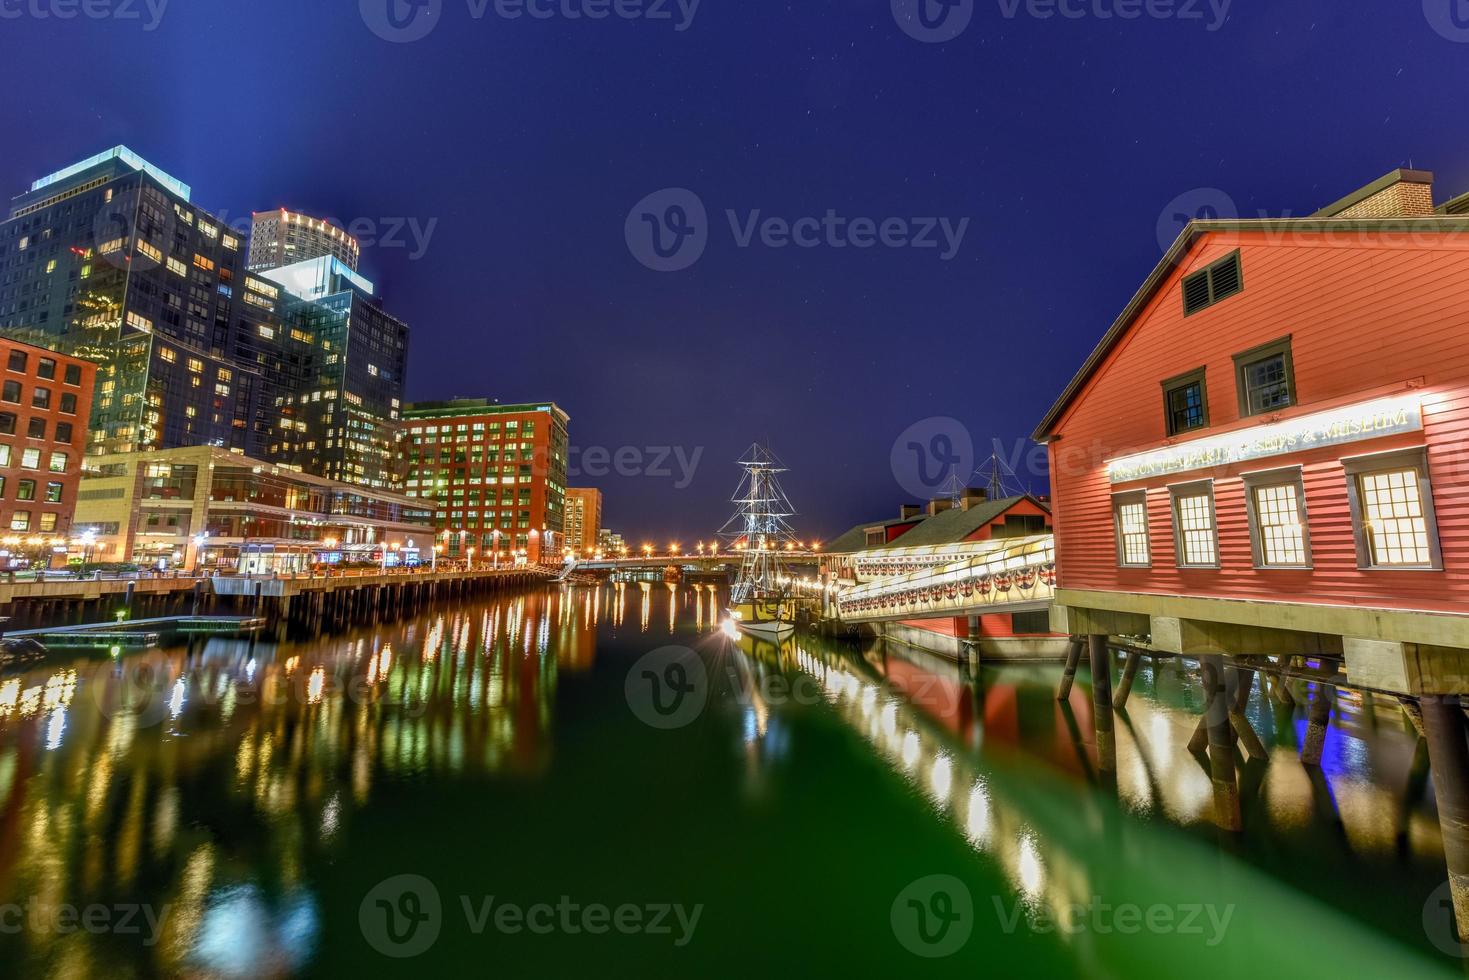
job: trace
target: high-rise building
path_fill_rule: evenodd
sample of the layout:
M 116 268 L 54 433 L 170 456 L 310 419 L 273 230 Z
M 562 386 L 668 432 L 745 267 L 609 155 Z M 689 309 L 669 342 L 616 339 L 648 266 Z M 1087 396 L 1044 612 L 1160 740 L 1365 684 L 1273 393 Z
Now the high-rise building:
M 0 224 L 0 334 L 93 361 L 99 365 L 88 438 L 88 452 L 125 452 L 168 446 L 208 443 L 243 452 L 258 452 L 256 418 L 261 410 L 259 369 L 233 360 L 236 297 L 244 272 L 243 242 L 211 215 L 191 204 L 189 187 L 121 146 L 34 181 L 29 191 L 14 200 L 10 217 Z
M 276 210 L 253 213 L 248 256 L 248 269 L 256 272 L 295 264 L 303 261 L 324 257 L 334 257 L 353 271 L 357 269 L 360 253 L 360 242 L 344 230 L 322 219 L 281 208 Z
M 409 404 L 405 410 L 406 494 L 434 502 L 435 524 L 447 555 L 468 557 L 472 547 L 477 555 L 507 558 L 522 552 L 530 562 L 558 560 L 563 543 L 568 415 L 553 403 L 503 405 L 481 399 Z
M 580 557 L 595 553 L 598 549 L 602 507 L 602 492 L 594 488 L 567 488 L 566 493 L 566 503 L 564 525 L 564 548 L 574 550 Z
M 276 417 L 266 455 L 270 460 L 321 476 L 394 492 L 403 489 L 400 447 L 403 380 L 406 369 L 408 327 L 380 307 L 373 284 L 329 255 L 259 274 L 279 287 L 285 328 L 280 339 L 286 380 L 271 401 Z
M 99 365 L 86 448 L 93 455 L 208 444 L 312 474 L 390 491 L 401 488 L 397 453 L 407 328 L 380 308 L 372 285 L 333 254 L 270 270 L 272 278 L 245 271 L 244 243 L 217 219 L 190 203 L 190 187 L 121 146 L 37 180 L 0 225 L 0 334 L 93 361 Z M 343 244 L 355 262 L 356 243 Z

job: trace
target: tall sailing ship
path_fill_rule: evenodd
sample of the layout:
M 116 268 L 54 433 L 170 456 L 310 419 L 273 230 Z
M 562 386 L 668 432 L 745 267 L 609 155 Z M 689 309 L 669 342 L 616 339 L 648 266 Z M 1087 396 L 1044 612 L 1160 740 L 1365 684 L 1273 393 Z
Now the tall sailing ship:
M 742 556 L 740 570 L 731 588 L 729 616 L 739 630 L 756 635 L 781 639 L 795 631 L 796 602 L 788 587 L 791 579 L 782 558 L 782 550 L 797 539 L 787 520 L 796 514 L 777 477 L 787 469 L 768 448 L 755 443 L 737 463 L 745 472 L 733 501 L 739 508 L 720 533 L 731 540 Z

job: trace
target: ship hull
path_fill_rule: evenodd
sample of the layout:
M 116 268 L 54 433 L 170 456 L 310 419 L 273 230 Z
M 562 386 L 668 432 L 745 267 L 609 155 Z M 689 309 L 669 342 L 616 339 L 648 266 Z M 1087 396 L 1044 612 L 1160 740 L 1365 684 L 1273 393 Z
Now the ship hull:
M 795 631 L 794 603 L 788 599 L 774 600 L 755 599 L 732 604 L 728 610 L 735 627 L 743 632 L 761 636 L 781 638 L 789 635 Z

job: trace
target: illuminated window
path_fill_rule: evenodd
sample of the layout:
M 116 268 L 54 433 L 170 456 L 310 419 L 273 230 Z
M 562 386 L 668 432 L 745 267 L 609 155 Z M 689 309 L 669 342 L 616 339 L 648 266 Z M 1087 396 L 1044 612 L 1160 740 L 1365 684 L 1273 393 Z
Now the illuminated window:
M 1234 356 L 1240 416 L 1245 417 L 1268 413 L 1297 404 L 1290 337 L 1287 337 Z
M 176 353 L 173 349 L 161 346 L 158 350 L 158 355 L 161 361 L 168 363 L 174 363 L 176 360 Z
M 163 252 L 142 238 L 138 238 L 136 244 L 137 251 L 155 262 L 163 262 Z
M 10 529 L 16 531 L 28 531 L 30 528 L 30 521 L 31 515 L 29 511 L 15 511 L 12 516 Z
M 179 276 L 186 276 L 187 272 L 187 268 L 184 263 L 173 257 L 169 257 L 166 261 L 166 265 L 169 271 Z
M 151 333 L 153 329 L 153 324 L 151 320 L 133 311 L 129 311 L 126 317 L 126 321 L 128 325 L 138 330 Z
M 1244 475 L 1254 561 L 1259 568 L 1306 568 L 1311 566 L 1310 544 L 1303 483 L 1300 467 Z
M 44 532 L 50 532 L 55 530 L 57 526 L 58 515 L 54 512 L 45 512 L 40 515 L 39 520 L 38 530 Z
M 1119 565 L 1127 567 L 1148 567 L 1151 561 L 1146 498 L 1145 490 L 1114 495 L 1113 502 Z
M 215 263 L 205 256 L 196 253 L 193 260 L 193 264 L 198 268 L 205 271 L 213 271 L 215 268 Z
M 1217 567 L 1219 563 L 1217 533 L 1214 512 L 1213 480 L 1206 480 L 1171 487 L 1177 563 L 1183 567 Z
M 189 358 L 187 361 L 187 367 L 189 371 L 196 373 L 202 372 L 204 366 L 202 361 L 196 358 Z
M 1420 448 L 1344 460 L 1360 567 L 1442 569 L 1442 559 L 1435 517 L 1426 450 Z
M 121 249 L 124 243 L 124 239 L 118 238 L 100 244 L 97 248 L 98 254 L 111 254 Z

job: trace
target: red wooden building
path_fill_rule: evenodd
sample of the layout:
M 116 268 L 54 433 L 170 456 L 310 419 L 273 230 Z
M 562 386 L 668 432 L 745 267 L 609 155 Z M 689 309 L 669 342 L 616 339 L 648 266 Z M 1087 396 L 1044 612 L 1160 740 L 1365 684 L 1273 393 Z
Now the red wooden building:
M 1189 226 L 1100 343 L 1035 434 L 1050 445 L 1061 617 L 1072 632 L 1148 635 L 1159 648 L 1185 653 L 1338 653 L 1353 683 L 1407 693 L 1448 693 L 1469 690 L 1469 217 L 1431 207 L 1431 175 L 1400 170 L 1308 220 L 1195 222 Z

